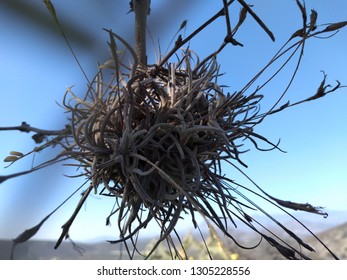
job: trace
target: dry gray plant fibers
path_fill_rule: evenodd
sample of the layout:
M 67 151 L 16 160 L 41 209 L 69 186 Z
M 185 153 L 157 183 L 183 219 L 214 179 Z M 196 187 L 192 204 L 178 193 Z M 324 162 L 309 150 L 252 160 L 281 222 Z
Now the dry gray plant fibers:
M 281 148 L 255 132 L 256 126 L 269 116 L 296 105 L 319 98 L 340 88 L 340 83 L 333 87 L 326 85 L 326 74 L 315 94 L 301 102 L 279 104 L 295 77 L 303 55 L 306 40 L 324 34 L 330 35 L 347 24 L 343 22 L 328 25 L 319 30 L 316 23 L 318 14 L 313 9 L 308 17 L 304 3 L 296 1 L 302 16 L 302 28 L 294 33 L 263 69 L 247 84 L 237 92 L 226 93 L 218 82 L 219 72 L 218 55 L 227 45 L 242 46 L 234 36 L 248 15 L 274 40 L 273 34 L 245 1 L 221 1 L 221 10 L 186 38 L 178 37 L 173 48 L 154 65 L 147 64 L 145 44 L 145 26 L 150 4 L 150 0 L 134 0 L 130 3 L 135 15 L 135 26 L 136 44 L 135 49 L 114 31 L 105 29 L 109 37 L 110 60 L 101 65 L 83 97 L 76 96 L 70 87 L 63 97 L 62 105 L 69 115 L 67 126 L 59 131 L 42 130 L 31 126 L 24 122 L 20 126 L 4 128 L 0 130 L 16 130 L 35 133 L 33 137 L 38 146 L 26 154 L 14 151 L 4 160 L 12 163 L 24 157 L 50 147 L 62 147 L 61 152 L 56 157 L 29 170 L 0 177 L 0 182 L 35 171 L 56 163 L 73 159 L 89 185 L 71 217 L 62 227 L 62 233 L 54 248 L 59 246 L 63 239 L 69 237 L 69 229 L 86 199 L 92 191 L 113 198 L 116 206 L 106 220 L 108 224 L 114 217 L 120 234 L 118 238 L 109 243 L 123 243 L 130 258 L 142 253 L 137 250 L 138 234 L 150 223 L 157 224 L 160 234 L 153 247 L 143 258 L 148 258 L 162 241 L 166 241 L 173 259 L 188 259 L 175 226 L 184 214 L 189 214 L 193 227 L 198 228 L 196 216 L 201 215 L 209 226 L 217 228 L 225 237 L 233 240 L 240 246 L 235 235 L 228 229 L 237 223 L 244 223 L 288 259 L 307 259 L 304 250 L 315 251 L 293 232 L 275 219 L 247 197 L 247 193 L 254 194 L 281 208 L 290 215 L 284 208 L 306 211 L 322 215 L 328 215 L 319 207 L 277 199 L 266 192 L 249 178 L 254 189 L 237 183 L 223 173 L 222 164 L 228 164 L 238 172 L 242 172 L 238 166 L 246 165 L 239 156 L 243 153 L 241 140 L 248 140 L 260 151 L 259 142 L 265 142 L 275 149 Z M 224 17 L 226 24 L 226 35 L 218 49 L 202 60 L 189 48 L 182 49 L 190 40 L 219 17 Z M 276 76 L 295 53 L 300 53 L 296 69 L 290 78 L 287 87 L 270 110 L 261 113 L 260 107 L 263 97 L 260 90 Z M 247 212 L 256 209 L 276 223 L 286 234 L 297 242 L 298 248 L 289 244 L 271 232 L 262 230 L 262 226 Z M 267 81 L 251 93 L 250 88 L 269 66 L 285 55 L 289 57 Z M 31 238 L 49 218 L 64 202 L 38 225 L 25 231 L 14 240 L 14 246 Z M 234 28 L 230 25 L 229 10 L 233 7 L 238 10 L 241 4 L 240 18 Z M 51 2 L 46 0 L 45 3 L 65 39 L 68 43 Z M 120 45 L 128 51 L 131 57 L 131 63 L 125 63 L 121 58 Z M 333 257 L 338 258 L 323 244 Z

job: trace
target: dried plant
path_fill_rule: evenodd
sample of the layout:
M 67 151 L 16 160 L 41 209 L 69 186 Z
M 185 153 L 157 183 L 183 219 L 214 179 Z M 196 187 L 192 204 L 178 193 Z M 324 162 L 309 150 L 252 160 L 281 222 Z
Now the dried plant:
M 255 128 L 267 117 L 293 106 L 322 97 L 340 88 L 340 83 L 331 88 L 326 83 L 326 74 L 313 97 L 294 103 L 279 104 L 295 77 L 303 55 L 306 40 L 345 27 L 346 21 L 332 24 L 321 30 L 317 30 L 317 12 L 313 10 L 308 20 L 305 7 L 297 0 L 303 21 L 303 27 L 294 33 L 263 69 L 247 84 L 237 92 L 225 93 L 218 80 L 220 67 L 217 61 L 218 54 L 229 44 L 243 46 L 233 37 L 249 13 L 274 41 L 273 34 L 245 2 L 238 0 L 242 7 L 238 23 L 232 29 L 228 11 L 233 1 L 224 1 L 220 11 L 185 39 L 178 38 L 172 50 L 168 54 L 160 56 L 160 61 L 152 66 L 146 64 L 146 52 L 140 44 L 144 39 L 140 36 L 134 49 L 122 38 L 111 30 L 104 30 L 108 33 L 111 59 L 100 66 L 84 97 L 77 97 L 69 87 L 61 104 L 69 115 L 67 127 L 59 131 L 41 130 L 24 123 L 16 127 L 1 128 L 1 130 L 16 130 L 35 133 L 33 137 L 38 146 L 32 151 L 26 154 L 13 151 L 5 160 L 12 163 L 28 155 L 52 147 L 60 146 L 63 150 L 56 157 L 27 171 L 0 177 L 0 182 L 29 173 L 56 163 L 72 159 L 80 172 L 77 176 L 84 176 L 89 184 L 71 217 L 63 226 L 63 231 L 55 247 L 59 246 L 63 239 L 69 237 L 69 229 L 86 199 L 92 191 L 115 199 L 115 208 L 107 218 L 107 224 L 115 216 L 120 234 L 119 238 L 109 243 L 124 243 L 130 259 L 137 250 L 138 234 L 150 223 L 156 223 L 160 231 L 159 237 L 144 257 L 150 257 L 161 242 L 166 241 L 169 246 L 172 258 L 188 258 L 175 227 L 184 214 L 188 214 L 194 227 L 199 228 L 195 217 L 200 214 L 209 225 L 218 228 L 223 235 L 237 242 L 229 227 L 239 222 L 246 224 L 288 259 L 307 258 L 303 251 L 288 244 L 274 233 L 261 230 L 262 226 L 247 212 L 256 209 L 266 215 L 301 246 L 310 251 L 314 250 L 295 234 L 259 207 L 247 194 L 255 194 L 276 206 L 326 215 L 322 208 L 278 199 L 267 193 L 249 178 L 256 189 L 239 184 L 224 174 L 222 167 L 225 163 L 241 173 L 240 165 L 246 166 L 239 156 L 244 153 L 243 142 L 248 141 L 261 151 L 259 143 L 264 142 L 270 145 L 271 149 L 280 149 L 277 143 L 272 143 L 264 136 L 256 133 Z M 180 49 L 207 26 L 220 17 L 225 17 L 227 34 L 219 49 L 202 60 L 190 48 Z M 300 53 L 296 69 L 290 78 L 287 89 L 283 92 L 270 110 L 261 113 L 260 107 L 263 97 L 261 91 L 283 68 L 293 57 L 295 53 Z M 266 70 L 285 55 L 289 58 L 261 85 L 251 92 L 251 87 Z M 131 1 L 138 21 L 147 16 L 149 1 Z M 24 232 L 13 241 L 15 245 L 32 237 L 53 213 L 50 213 L 38 226 Z M 120 44 L 130 53 L 131 63 L 123 62 Z M 45 1 L 54 19 L 59 25 L 54 8 L 50 1 Z

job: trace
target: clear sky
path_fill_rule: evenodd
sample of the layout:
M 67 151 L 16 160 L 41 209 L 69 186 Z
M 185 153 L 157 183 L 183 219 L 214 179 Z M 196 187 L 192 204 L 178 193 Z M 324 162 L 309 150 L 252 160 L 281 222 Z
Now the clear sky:
M 326 211 L 347 210 L 347 146 L 347 89 L 345 88 L 322 99 L 301 105 L 268 118 L 256 131 L 276 143 L 280 139 L 285 154 L 278 151 L 262 152 L 253 149 L 242 157 L 248 165 L 247 174 L 270 194 L 283 199 L 326 207 Z M 63 111 L 55 102 L 60 102 L 67 86 L 75 85 L 75 93 L 83 93 L 86 89 L 86 81 L 54 24 L 45 31 L 24 18 L 20 18 L 11 11 L 5 10 L 0 1 L 0 95 L 1 99 L 0 126 L 15 126 L 24 121 L 35 127 L 46 129 L 61 129 L 65 124 L 66 116 Z M 222 71 L 226 73 L 221 79 L 221 83 L 229 86 L 230 93 L 238 90 L 256 74 L 291 35 L 295 31 L 301 27 L 301 15 L 294 0 L 264 0 L 252 2 L 253 8 L 275 35 L 276 43 L 272 42 L 250 16 L 235 36 L 245 47 L 227 47 L 218 58 Z M 57 165 L 23 177 L 7 181 L 0 186 L 0 238 L 14 238 L 25 229 L 35 225 L 59 204 L 82 183 L 80 179 L 69 180 L 62 174 L 73 175 L 75 170 Z M 74 23 L 77 29 L 84 30 L 94 39 L 92 47 L 88 48 L 71 43 L 87 74 L 92 77 L 96 70 L 96 63 L 104 61 L 108 54 L 106 42 L 109 37 L 101 28 L 110 28 L 124 37 L 132 39 L 133 14 L 127 14 L 129 1 L 69 1 L 53 1 L 60 20 Z M 288 100 L 297 101 L 314 94 L 323 76 L 321 70 L 328 74 L 327 83 L 335 84 L 336 79 L 347 86 L 347 29 L 343 29 L 335 36 L 327 40 L 313 39 L 307 43 L 303 63 L 296 80 L 283 102 Z M 184 19 L 188 20 L 187 29 L 181 32 L 182 36 L 188 35 L 221 7 L 222 1 L 166 1 L 152 0 L 152 9 L 148 26 L 156 44 L 159 36 L 163 52 Z M 105 227 L 105 219 L 113 204 L 113 200 L 92 195 L 70 231 L 73 238 L 83 240 L 96 238 L 117 233 L 113 227 Z M 4 169 L 7 164 L 1 161 L 13 150 L 27 152 L 33 148 L 34 144 L 29 135 L 15 131 L 7 132 L 0 131 L 0 175 L 7 174 L 29 169 L 33 159 L 20 161 L 8 168 Z M 307 10 L 314 9 L 318 11 L 318 23 L 322 24 L 347 20 L 347 2 L 338 0 L 324 1 L 306 0 Z M 221 18 L 202 33 L 198 39 L 191 42 L 190 47 L 202 58 L 216 49 L 225 36 L 225 20 Z M 36 238 L 56 239 L 60 234 L 60 228 L 70 216 L 80 196 L 76 195 L 42 227 Z M 289 76 L 283 75 L 262 92 L 266 97 L 264 106 L 270 106 L 285 88 Z M 251 186 L 235 169 L 226 168 L 227 175 Z M 151 63 L 155 61 L 152 45 L 149 41 L 148 55 Z M 53 150 L 51 154 L 38 154 L 34 160 L 38 162 L 54 154 Z M 36 3 L 39 9 L 48 14 L 40 0 Z M 236 3 L 231 9 L 236 16 L 240 8 Z M 293 70 L 293 63 L 285 74 Z M 277 209 L 268 209 L 274 213 Z

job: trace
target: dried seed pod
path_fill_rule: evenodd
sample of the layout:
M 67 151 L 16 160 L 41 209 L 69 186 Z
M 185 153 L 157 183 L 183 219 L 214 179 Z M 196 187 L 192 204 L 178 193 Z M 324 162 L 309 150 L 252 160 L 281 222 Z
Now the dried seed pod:
M 11 151 L 10 154 L 14 156 L 21 157 L 25 156 L 24 155 L 23 153 L 16 151 Z
M 304 29 L 300 29 L 298 30 L 292 34 L 289 40 L 290 40 L 296 37 L 304 37 L 305 33 L 305 30 Z
M 187 24 L 187 20 L 184 20 L 181 24 L 179 30 L 179 31 L 186 27 Z
M 4 160 L 4 162 L 13 162 L 19 159 L 19 157 L 15 156 L 7 156 Z
M 311 11 L 310 18 L 309 31 L 314 31 L 317 27 L 316 25 L 318 14 L 315 10 L 312 9 Z
M 233 34 L 235 34 L 239 28 L 243 23 L 245 20 L 247 16 L 247 9 L 244 7 L 243 6 L 241 10 L 240 10 L 238 23 L 236 25 L 233 30 Z
M 328 32 L 335 31 L 341 28 L 342 28 L 347 25 L 347 21 L 342 21 L 344 22 L 340 22 L 332 24 L 326 27 L 322 32 Z

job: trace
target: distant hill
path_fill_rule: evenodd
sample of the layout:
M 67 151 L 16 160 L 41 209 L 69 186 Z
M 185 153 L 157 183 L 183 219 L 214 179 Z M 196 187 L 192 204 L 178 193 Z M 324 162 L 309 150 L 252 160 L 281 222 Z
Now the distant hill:
M 318 234 L 318 237 L 336 254 L 339 259 L 347 260 L 347 223 L 343 224 Z M 316 249 L 317 253 L 317 258 L 322 259 L 333 259 L 327 251 L 323 249 L 322 245 L 316 240 L 311 237 L 307 240 Z
M 25 243 L 18 244 L 14 252 L 14 259 L 24 259 L 45 260 L 54 259 L 87 260 L 110 259 L 128 259 L 124 246 L 109 244 L 107 241 L 90 243 L 81 243 L 77 242 L 74 244 L 65 240 L 57 250 L 54 249 L 55 241 L 32 240 Z M 341 259 L 347 260 L 347 217 L 346 212 L 336 212 L 330 213 L 330 217 L 327 220 L 319 216 L 302 213 L 297 216 L 307 226 Z M 284 259 L 284 257 L 274 248 L 264 241 L 255 249 L 248 250 L 242 249 L 234 244 L 230 240 L 224 239 L 226 245 L 227 245 L 230 252 L 238 254 L 240 259 L 262 260 L 267 260 Z M 333 259 L 328 251 L 300 225 L 282 214 L 275 217 L 297 234 L 307 243 L 317 252 L 305 254 L 314 259 Z M 237 233 L 243 243 L 247 245 L 255 245 L 260 240 L 252 232 L 248 231 L 246 227 L 237 228 Z M 12 240 L 0 240 L 0 259 L 4 260 L 10 258 L 12 244 Z M 142 240 L 139 245 L 141 251 L 151 242 L 151 238 Z M 261 222 L 274 230 L 273 225 L 269 224 L 265 220 Z M 136 258 L 142 259 L 137 253 Z
M 50 260 L 54 259 L 75 260 L 87 260 L 110 259 L 128 259 L 124 246 L 111 244 L 107 242 L 89 243 L 80 243 L 78 242 L 73 244 L 68 241 L 63 242 L 58 249 L 54 250 L 55 241 L 31 240 L 29 242 L 23 243 L 17 245 L 14 251 L 14 259 L 27 260 Z M 12 246 L 12 240 L 0 240 L 0 260 L 10 259 Z M 148 244 L 149 240 L 143 243 Z
M 347 260 L 347 223 L 343 224 L 328 230 L 317 234 L 317 236 L 339 259 L 343 260 Z M 234 252 L 239 254 L 240 259 L 251 260 L 281 260 L 285 259 L 276 249 L 264 241 L 257 248 L 250 250 L 244 250 L 239 248 L 235 246 L 231 246 L 230 250 Z M 316 239 L 312 236 L 309 236 L 303 239 L 305 243 L 309 244 L 316 252 L 307 252 L 305 249 L 305 255 L 312 259 L 317 260 L 333 260 L 334 258 L 322 244 Z M 296 243 L 288 242 L 294 245 Z M 255 244 L 256 239 L 253 239 Z

